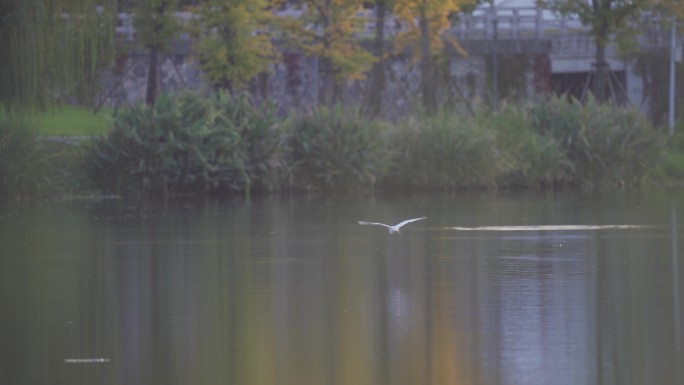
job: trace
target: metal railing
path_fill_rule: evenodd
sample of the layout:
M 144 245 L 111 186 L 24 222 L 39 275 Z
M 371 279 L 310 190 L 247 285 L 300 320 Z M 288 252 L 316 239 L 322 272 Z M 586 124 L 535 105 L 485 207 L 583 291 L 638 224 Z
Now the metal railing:
M 462 40 L 486 40 L 493 39 L 495 35 L 499 39 L 551 39 L 554 55 L 571 56 L 593 52 L 594 46 L 589 33 L 589 28 L 581 24 L 577 18 L 560 16 L 549 11 L 534 7 L 500 7 L 498 8 L 479 8 L 471 13 L 462 13 L 455 17 L 449 33 L 456 38 Z M 133 14 L 120 12 L 115 30 L 116 36 L 125 41 L 132 41 L 136 38 Z M 356 12 L 356 17 L 365 21 L 359 37 L 369 37 L 375 34 L 375 11 L 371 9 Z M 407 28 L 397 19 L 389 14 L 385 22 L 385 36 L 393 36 Z M 286 17 L 301 17 L 304 11 L 301 7 L 296 9 L 291 7 L 277 11 L 275 16 Z M 176 12 L 176 16 L 182 24 L 188 24 L 196 15 L 190 12 Z M 189 40 L 189 35 L 186 33 L 181 36 L 181 40 Z M 608 54 L 612 54 L 612 47 L 609 47 Z
M 575 17 L 557 15 L 550 11 L 534 7 L 514 7 L 502 8 L 481 8 L 470 14 L 461 14 L 453 24 L 450 33 L 459 40 L 474 39 L 490 40 L 495 38 L 500 39 L 549 39 L 552 43 L 552 54 L 556 57 L 573 57 L 594 55 L 595 45 L 590 33 L 590 28 L 584 25 Z M 606 55 L 612 56 L 616 53 L 614 45 L 607 45 Z
M 457 21 L 452 25 L 451 32 L 455 37 L 463 39 L 492 39 L 496 31 L 497 38 L 520 39 L 532 39 L 551 38 L 559 36 L 583 34 L 587 34 L 589 29 L 581 24 L 576 18 L 558 16 L 549 11 L 534 7 L 514 7 L 502 8 L 481 8 L 470 14 L 460 14 Z

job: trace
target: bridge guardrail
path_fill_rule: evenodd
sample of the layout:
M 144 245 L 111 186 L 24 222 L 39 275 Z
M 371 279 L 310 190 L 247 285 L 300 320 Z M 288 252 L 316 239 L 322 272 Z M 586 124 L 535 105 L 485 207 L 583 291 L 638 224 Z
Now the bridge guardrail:
M 589 28 L 585 26 L 576 18 L 559 16 L 550 11 L 534 7 L 500 7 L 498 8 L 480 8 L 471 13 L 462 13 L 456 16 L 449 32 L 454 37 L 461 40 L 486 40 L 493 39 L 495 34 L 498 39 L 551 39 L 553 48 L 553 54 L 557 56 L 573 56 L 589 54 L 594 51 L 594 45 L 589 34 Z M 135 30 L 133 13 L 119 13 L 115 33 L 121 39 L 128 42 L 135 40 Z M 371 9 L 356 12 L 356 17 L 367 20 L 362 31 L 358 34 L 363 37 L 371 37 L 375 32 L 375 12 Z M 393 36 L 406 29 L 398 19 L 388 15 L 385 24 L 385 36 Z M 283 17 L 300 17 L 305 11 L 301 8 L 294 8 L 290 7 L 278 11 L 274 14 Z M 196 16 L 190 12 L 176 12 L 176 17 L 184 24 L 188 23 Z M 614 48 L 609 46 L 606 54 L 614 54 Z M 189 34 L 183 34 L 180 40 L 189 40 Z

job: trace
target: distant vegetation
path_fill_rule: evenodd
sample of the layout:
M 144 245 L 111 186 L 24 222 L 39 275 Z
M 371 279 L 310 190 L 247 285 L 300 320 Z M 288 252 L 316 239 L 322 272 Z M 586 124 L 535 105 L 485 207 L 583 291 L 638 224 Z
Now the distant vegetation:
M 210 100 L 190 92 L 176 96 L 163 95 L 152 107 L 133 106 L 114 113 L 109 132 L 81 146 L 81 150 L 58 150 L 59 146 L 35 140 L 36 133 L 25 121 L 4 119 L 0 128 L 2 196 L 33 196 L 48 192 L 77 191 L 87 186 L 103 192 L 120 194 L 219 193 L 296 190 L 319 191 L 352 191 L 391 188 L 430 190 L 436 189 L 581 187 L 636 185 L 649 176 L 677 175 L 682 173 L 676 153 L 667 153 L 663 135 L 634 110 L 597 103 L 592 99 L 585 103 L 555 98 L 540 103 L 506 106 L 496 113 L 482 111 L 470 119 L 445 111 L 428 116 L 416 116 L 402 123 L 392 124 L 364 118 L 340 108 L 321 109 L 307 116 L 279 118 L 271 110 L 255 108 L 245 97 L 219 96 Z M 71 172 L 54 169 L 58 165 L 72 167 Z
M 513 188 L 565 188 L 639 185 L 645 178 L 680 177 L 684 174 L 676 144 L 666 145 L 666 136 L 633 109 L 597 103 L 592 97 L 584 103 L 554 97 L 542 102 L 502 106 L 498 112 L 480 111 L 470 118 L 447 111 L 413 117 L 400 123 L 389 123 L 363 117 L 341 108 L 322 108 L 304 116 L 279 117 L 270 108 L 257 108 L 244 97 L 231 97 L 223 93 L 211 98 L 192 93 L 174 95 L 162 95 L 153 106 L 136 105 L 114 112 L 108 132 L 78 146 L 67 147 L 36 140 L 37 133 L 23 120 L 5 117 L 0 127 L 0 196 L 30 196 L 49 193 L 80 192 L 91 189 L 102 193 L 129 194 L 168 194 L 183 193 L 222 194 L 276 191 L 363 191 L 391 189 L 437 190 Z

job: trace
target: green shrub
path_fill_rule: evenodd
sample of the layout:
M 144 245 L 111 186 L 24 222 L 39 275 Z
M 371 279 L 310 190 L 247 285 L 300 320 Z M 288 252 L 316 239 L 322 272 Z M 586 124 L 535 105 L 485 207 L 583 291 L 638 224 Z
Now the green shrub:
M 207 99 L 195 94 L 188 93 L 175 96 L 162 96 L 153 107 L 135 106 L 116 112 L 112 129 L 106 137 L 95 139 L 88 155 L 90 174 L 103 189 L 116 191 L 171 192 L 277 190 L 285 187 L 308 190 L 368 190 L 379 184 L 392 188 L 444 189 L 507 186 L 622 184 L 637 183 L 659 164 L 663 148 L 662 136 L 635 110 L 597 103 L 592 97 L 585 104 L 559 97 L 532 105 L 504 106 L 498 113 L 481 113 L 470 119 L 443 110 L 433 116 L 413 118 L 392 126 L 365 119 L 338 108 L 318 110 L 310 115 L 291 119 L 278 118 L 272 111 L 255 108 L 246 98 L 223 95 Z
M 0 199 L 14 198 L 18 199 L 33 198 L 61 189 L 65 183 L 65 179 L 62 170 L 58 169 L 55 160 L 57 152 L 46 143 L 42 143 L 37 140 L 36 131 L 24 121 L 14 117 L 0 116 Z
M 684 121 L 678 121 L 675 127 L 673 135 L 667 137 L 667 143 L 666 148 L 663 153 L 663 160 L 659 165 L 656 174 L 658 178 L 680 183 L 684 178 Z
M 175 192 L 209 192 L 247 190 L 251 188 L 256 180 L 269 182 L 259 186 L 271 187 L 270 173 L 281 165 L 281 154 L 284 150 L 273 115 L 268 111 L 259 111 L 242 97 L 230 97 L 224 94 L 211 100 L 192 93 L 184 93 L 176 96 L 162 95 L 153 107 L 133 106 L 114 114 L 114 126 L 106 137 L 96 140 L 90 155 L 91 175 L 103 188 L 120 192 L 134 191 L 170 193 Z
M 290 185 L 295 188 L 321 190 L 354 190 L 372 188 L 385 172 L 390 158 L 382 139 L 382 126 L 374 121 L 361 119 L 357 115 L 343 111 L 340 107 L 331 109 L 321 109 L 309 116 L 302 117 L 293 121 L 290 142 L 292 167 L 290 179 Z
M 287 174 L 288 168 L 288 147 L 286 131 L 287 127 L 287 120 L 277 116 L 269 106 L 265 110 L 256 109 L 244 94 L 237 97 L 229 97 L 223 94 L 217 101 L 216 106 L 221 115 L 225 117 L 225 123 L 232 127 L 239 133 L 240 149 L 243 159 L 243 167 L 249 184 L 248 188 L 271 191 L 280 188 Z
M 410 119 L 397 127 L 391 142 L 394 155 L 392 166 L 387 176 L 388 184 L 422 189 L 495 186 L 497 177 L 511 167 L 496 146 L 497 139 L 494 131 L 469 119 L 444 112 L 440 112 L 432 116 L 415 119 Z
M 664 159 L 659 171 L 662 177 L 680 181 L 684 179 L 684 152 L 680 151 L 669 151 L 664 154 Z
M 505 105 L 496 114 L 477 114 L 476 119 L 478 125 L 493 130 L 496 135 L 496 146 L 504 163 L 503 171 L 496 183 L 501 186 L 544 186 L 553 185 L 564 181 L 573 173 L 573 167 L 567 156 L 554 137 L 547 133 L 538 133 L 533 126 L 526 107 L 522 105 Z
M 658 164 L 663 148 L 663 137 L 636 109 L 619 107 L 611 104 L 599 103 L 591 96 L 584 103 L 574 100 L 569 102 L 562 98 L 552 98 L 531 108 L 530 116 L 536 130 L 542 135 L 549 134 L 556 139 L 572 164 L 574 171 L 570 177 L 572 183 L 583 185 L 593 185 L 597 184 L 614 185 L 637 184 Z

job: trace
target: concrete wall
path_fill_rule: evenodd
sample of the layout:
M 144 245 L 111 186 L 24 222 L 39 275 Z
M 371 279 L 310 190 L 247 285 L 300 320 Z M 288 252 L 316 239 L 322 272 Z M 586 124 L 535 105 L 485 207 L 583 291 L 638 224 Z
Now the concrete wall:
M 272 65 L 268 74 L 256 78 L 248 90 L 257 103 L 268 99 L 282 112 L 305 112 L 318 105 L 321 80 L 317 74 L 317 58 L 305 56 L 297 52 L 284 52 L 280 61 Z M 491 93 L 487 87 L 486 58 L 482 53 L 469 55 L 466 59 L 452 52 L 438 81 L 438 97 L 441 102 L 461 108 L 468 104 L 486 103 Z M 137 51 L 120 57 L 115 68 L 105 74 L 100 96 L 101 102 L 111 107 L 140 102 L 144 102 L 148 68 L 148 56 L 146 52 Z M 386 68 L 386 84 L 383 96 L 383 115 L 389 117 L 401 116 L 421 102 L 420 79 L 419 69 L 407 55 L 400 55 L 388 61 Z M 186 89 L 209 93 L 212 89 L 203 77 L 202 72 L 195 58 L 187 47 L 176 47 L 172 53 L 163 55 L 161 60 L 159 85 L 162 92 L 175 92 Z M 345 83 L 342 101 L 346 105 L 358 107 L 367 102 L 370 82 L 366 79 Z M 529 57 L 531 61 L 525 76 L 526 88 L 522 93 L 530 95 L 549 91 L 537 85 L 546 72 L 533 63 L 540 57 L 549 57 L 538 53 Z M 506 65 L 505 58 L 500 60 L 501 67 Z
M 449 32 L 470 55 L 464 59 L 452 51 L 448 60 L 449 76 L 441 79 L 440 99 L 444 102 L 477 103 L 490 100 L 492 91 L 487 69 L 487 58 L 495 51 L 502 55 L 499 64 L 506 68 L 505 58 L 514 55 L 526 55 L 529 60 L 526 73 L 521 75 L 525 78 L 525 88 L 516 95 L 530 96 L 551 91 L 551 77 L 577 79 L 568 88 L 553 90 L 557 92 L 575 92 L 587 83 L 584 78 L 591 76 L 595 48 L 587 27 L 574 18 L 563 17 L 536 7 L 532 3 L 515 6 L 506 2 L 495 7 L 483 6 L 468 14 L 461 14 Z M 305 111 L 317 105 L 319 81 L 316 58 L 304 57 L 297 53 L 284 53 L 282 61 L 273 65 L 268 75 L 260 77 L 250 88 L 250 92 L 257 101 L 268 99 L 273 102 L 283 111 Z M 122 59 L 117 71 L 106 74 L 102 94 L 109 106 L 142 101 L 144 97 L 147 72 L 147 55 L 139 51 Z M 396 57 L 388 64 L 386 74 L 388 79 L 383 97 L 384 116 L 396 116 L 420 101 L 420 77 L 415 67 L 404 57 Z M 160 88 L 167 92 L 188 88 L 198 90 L 210 90 L 193 58 L 189 37 L 185 35 L 174 48 L 174 53 L 162 61 Z M 607 57 L 611 70 L 619 72 L 618 77 L 623 78 L 627 102 L 645 109 L 643 81 L 636 75 L 630 63 L 619 58 L 613 44 L 607 47 Z M 358 105 L 365 103 L 368 84 L 365 80 L 346 84 L 343 100 L 345 104 Z M 126 44 L 133 44 L 136 38 L 132 15 L 121 13 L 115 34 Z M 361 36 L 371 40 L 375 23 L 373 10 L 365 10 L 361 16 L 366 19 Z M 401 30 L 401 23 L 389 16 L 386 20 L 386 31 L 389 37 Z M 279 16 L 299 17 L 303 11 L 299 4 L 277 12 Z M 189 12 L 176 12 L 180 21 L 186 23 L 196 16 Z

